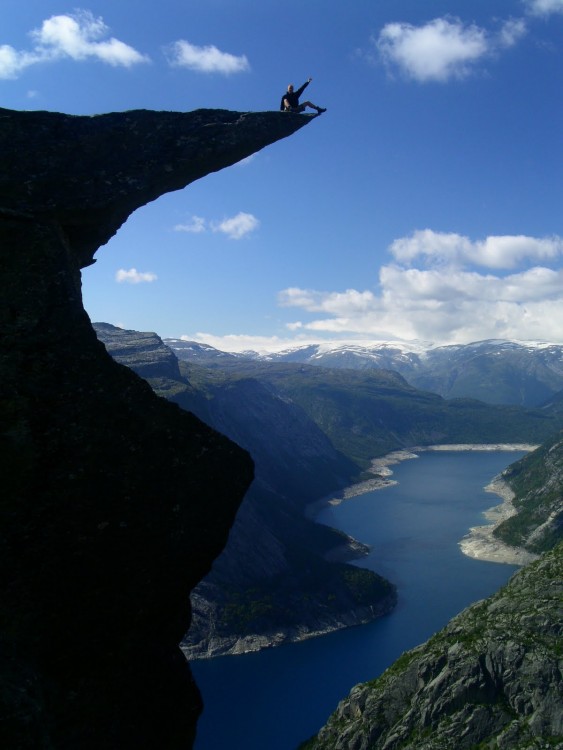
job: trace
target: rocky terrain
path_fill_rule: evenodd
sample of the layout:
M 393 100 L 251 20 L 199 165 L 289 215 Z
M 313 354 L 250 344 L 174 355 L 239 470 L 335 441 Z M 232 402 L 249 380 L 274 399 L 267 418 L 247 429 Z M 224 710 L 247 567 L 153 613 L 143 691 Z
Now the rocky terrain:
M 251 361 L 199 345 L 169 340 L 181 363 L 156 334 L 122 330 L 106 324 L 94 323 L 98 336 L 113 356 L 146 379 L 157 393 L 186 408 L 248 450 L 256 462 L 256 479 L 239 511 L 226 548 L 192 596 L 193 621 L 182 647 L 191 659 L 247 652 L 372 620 L 394 605 L 395 591 L 367 572 L 340 563 L 363 553 L 361 546 L 305 518 L 305 509 L 311 502 L 340 492 L 361 477 L 370 485 L 381 483 L 381 477 L 373 474 L 373 456 L 397 448 L 441 440 L 450 443 L 486 438 L 513 442 L 534 434 L 542 440 L 558 427 L 558 418 L 518 407 L 490 406 L 466 399 L 448 402 L 436 395 L 417 391 L 396 373 L 383 370 L 355 371 L 277 362 Z M 362 469 L 372 467 L 364 477 Z
M 445 398 L 472 398 L 495 404 L 516 404 L 528 407 L 542 406 L 555 397 L 559 399 L 563 384 L 563 345 L 554 343 L 498 340 L 487 340 L 466 344 L 439 346 L 426 342 L 390 341 L 363 345 L 334 342 L 297 347 L 276 353 L 245 352 L 233 356 L 243 359 L 274 363 L 295 363 L 332 368 L 361 370 L 386 369 L 398 372 L 414 387 L 436 393 Z M 182 351 L 203 363 L 210 364 L 228 356 L 204 344 L 169 338 L 167 342 L 182 357 Z
M 118 329 L 111 325 L 94 323 L 97 334 L 111 355 L 146 379 L 157 393 L 189 410 L 248 450 L 255 461 L 255 480 L 238 513 L 225 550 L 215 562 L 212 571 L 192 593 L 192 624 L 182 646 L 190 660 L 226 654 L 237 654 L 317 635 L 355 624 L 367 622 L 391 610 L 396 600 L 395 588 L 374 573 L 345 564 L 345 560 L 364 555 L 367 549 L 341 533 L 313 523 L 303 513 L 307 504 L 342 488 L 359 473 L 360 467 L 335 449 L 329 439 L 299 405 L 252 377 L 229 378 L 193 370 L 185 377 L 185 367 L 155 334 Z
M 413 750 L 483 749 L 516 750 L 563 748 L 563 547 L 561 524 L 561 478 L 563 471 L 560 436 L 518 461 L 504 473 L 505 480 L 516 493 L 514 502 L 520 512 L 506 521 L 512 535 L 514 520 L 523 515 L 516 527 L 519 541 L 529 548 L 548 550 L 536 561 L 523 568 L 494 596 L 469 607 L 426 643 L 405 654 L 377 679 L 355 687 L 316 736 L 302 745 L 302 750 Z M 508 534 L 501 523 L 498 530 L 502 536 Z
M 2 600 L 0 619 L 0 746 L 22 750 L 100 750 L 191 747 L 201 700 L 178 644 L 190 622 L 188 592 L 200 581 L 224 546 L 239 505 L 254 476 L 249 454 L 193 416 L 155 395 L 147 384 L 128 369 L 115 363 L 98 340 L 81 303 L 80 272 L 134 210 L 157 197 L 231 164 L 303 127 L 315 118 L 275 113 L 239 113 L 213 109 L 186 113 L 138 111 L 83 117 L 47 112 L 18 112 L 0 109 L 0 222 L 2 346 L 0 356 L 2 498 L 0 504 L 0 569 Z
M 303 745 L 301 750 L 436 750 L 490 748 L 509 750 L 563 747 L 563 683 L 561 679 L 563 623 L 563 545 L 559 546 L 522 570 L 496 595 L 465 610 L 423 646 L 406 653 L 377 680 L 356 687 L 340 705 L 316 738 Z
M 515 494 L 514 506 L 517 513 L 506 520 L 495 529 L 495 537 L 505 543 L 535 553 L 540 553 L 551 548 L 563 539 L 563 441 L 560 434 L 548 441 L 527 458 L 512 465 L 503 473 L 503 479 Z
M 193 381 L 198 379 L 203 367 L 207 377 L 251 378 L 265 384 L 299 406 L 329 438 L 337 449 L 364 467 L 368 466 L 373 458 L 395 450 L 432 444 L 471 443 L 540 443 L 557 433 L 563 425 L 561 411 L 541 408 L 531 409 L 515 405 L 487 403 L 470 398 L 444 398 L 434 393 L 414 387 L 397 371 L 372 366 L 364 368 L 329 367 L 268 359 L 253 359 L 219 352 L 211 347 L 175 340 L 166 340 L 180 360 L 188 366 L 187 375 Z

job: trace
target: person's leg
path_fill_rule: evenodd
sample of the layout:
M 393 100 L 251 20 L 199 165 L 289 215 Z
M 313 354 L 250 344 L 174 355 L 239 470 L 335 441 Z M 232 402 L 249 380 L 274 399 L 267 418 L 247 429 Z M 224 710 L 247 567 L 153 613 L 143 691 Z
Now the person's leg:
M 319 114 L 327 110 L 325 109 L 313 104 L 312 102 L 308 101 L 300 105 L 304 108 L 308 106 L 309 107 L 313 109 L 316 109 Z

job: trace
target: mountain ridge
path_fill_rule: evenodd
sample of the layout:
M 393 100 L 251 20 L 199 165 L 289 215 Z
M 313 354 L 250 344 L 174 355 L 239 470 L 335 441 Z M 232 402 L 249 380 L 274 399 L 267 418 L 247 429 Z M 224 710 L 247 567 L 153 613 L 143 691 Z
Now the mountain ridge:
M 196 588 L 192 597 L 193 618 L 191 627 L 183 642 L 183 650 L 190 659 L 246 652 L 301 639 L 346 626 L 367 622 L 389 611 L 395 605 L 395 588 L 369 571 L 343 564 L 366 553 L 366 547 L 338 532 L 315 524 L 304 516 L 304 507 L 310 502 L 342 488 L 360 473 L 360 467 L 335 449 L 325 434 L 300 406 L 271 386 L 247 375 L 231 378 L 218 371 L 210 373 L 197 365 L 188 370 L 180 363 L 180 377 L 170 378 L 169 358 L 173 355 L 157 335 L 117 329 L 106 324 L 94 323 L 95 329 L 111 354 L 147 380 L 156 392 L 189 410 L 248 450 L 255 461 L 255 480 L 237 515 L 226 549 L 214 564 L 211 574 Z M 160 359 L 162 370 L 157 372 L 154 364 Z
M 215 366 L 223 358 L 275 363 L 290 362 L 326 367 L 358 370 L 385 369 L 397 371 L 413 386 L 436 393 L 444 398 L 469 397 L 495 404 L 514 404 L 529 407 L 541 407 L 563 391 L 563 345 L 549 342 L 492 339 L 464 344 L 438 345 L 428 342 L 384 341 L 364 346 L 357 343 L 343 343 L 337 342 L 296 346 L 283 351 L 262 353 L 257 352 L 227 353 L 202 344 L 181 339 L 164 339 L 165 343 L 182 359 L 198 359 L 210 366 Z
M 381 677 L 353 688 L 315 738 L 302 744 L 299 750 L 399 750 L 471 750 L 482 747 L 516 750 L 563 747 L 563 692 L 560 673 L 561 603 L 563 571 L 563 548 L 562 544 L 520 571 L 495 595 L 466 609 L 426 643 L 402 655 Z
M 558 645 L 562 615 L 560 590 L 562 545 L 513 578 L 497 595 L 463 612 L 429 642 L 404 655 L 380 679 L 356 687 L 348 698 L 343 700 L 318 736 L 302 745 L 309 750 L 371 750 L 400 747 L 411 750 L 453 750 L 459 747 L 474 750 L 482 742 L 502 750 L 527 750 L 533 747 L 558 747 L 563 721 Z M 196 389 L 208 382 L 215 385 L 234 383 L 239 379 L 258 378 L 291 400 L 295 399 L 311 415 L 316 390 L 302 387 L 309 377 L 324 394 L 325 404 L 331 387 L 341 388 L 345 382 L 359 399 L 372 381 L 393 397 L 400 393 L 438 404 L 442 401 L 438 396 L 420 393 L 395 372 L 377 370 L 369 374 L 291 363 L 254 362 L 204 348 L 193 351 L 179 367 Z M 560 492 L 563 461 L 560 436 L 556 435 L 504 473 L 502 478 L 516 490 L 516 501 L 528 537 L 531 526 L 539 530 L 552 522 L 543 538 L 548 547 L 556 542 L 553 520 L 561 519 Z M 511 413 L 504 407 L 491 407 L 471 400 L 453 399 L 452 409 L 481 409 L 498 423 L 500 414 Z M 276 643 L 276 632 L 266 637 L 227 643 L 233 653 Z M 235 614 L 241 602 L 227 604 Z M 226 646 L 219 638 L 212 648 Z M 212 364 L 208 370 L 202 363 L 202 357 Z M 550 493 L 540 492 L 545 487 L 555 490 Z M 526 411 L 514 406 L 514 414 Z
M 347 698 L 343 699 L 318 734 L 301 745 L 301 750 L 348 750 L 351 746 L 360 750 L 445 750 L 487 748 L 514 750 L 563 747 L 563 691 L 561 651 L 563 632 L 563 533 L 561 491 L 563 484 L 563 441 L 561 433 L 502 472 L 502 477 L 514 492 L 518 514 L 497 527 L 498 537 L 543 553 L 539 559 L 520 569 L 498 593 L 467 608 L 425 643 L 405 653 L 377 679 L 355 686 Z
M 206 346 L 185 346 L 187 358 L 179 363 L 180 380 L 157 376 L 153 368 L 154 353 L 147 356 L 147 341 L 153 337 L 152 350 L 160 352 L 164 373 L 169 371 L 169 349 L 156 334 L 142 334 L 96 323 L 94 327 L 112 355 L 147 379 L 156 392 L 187 408 L 249 450 L 256 463 L 256 480 L 239 512 L 226 549 L 216 562 L 212 574 L 197 588 L 194 598 L 194 623 L 183 645 L 191 659 L 253 650 L 372 619 L 381 609 L 360 608 L 353 614 L 353 603 L 334 594 L 342 589 L 340 571 L 328 569 L 303 551 L 307 547 L 330 553 L 329 544 L 338 544 L 353 554 L 350 542 L 303 521 L 305 506 L 365 477 L 375 479 L 370 469 L 373 457 L 420 444 L 480 442 L 485 434 L 490 442 L 519 442 L 533 434 L 540 440 L 561 425 L 561 419 L 516 407 L 491 406 L 466 400 L 447 402 L 438 395 L 418 391 L 396 372 L 385 370 L 358 371 L 318 367 L 289 362 L 264 362 L 235 357 Z M 326 605 L 326 582 L 330 580 L 335 607 Z M 244 609 L 255 612 L 257 617 L 242 616 Z M 307 568 L 318 571 L 313 576 L 302 574 Z M 287 601 L 294 616 L 287 618 Z M 317 480 L 321 475 L 327 478 L 323 486 Z M 341 465 L 340 480 L 334 469 Z M 305 599 L 296 589 L 308 592 Z

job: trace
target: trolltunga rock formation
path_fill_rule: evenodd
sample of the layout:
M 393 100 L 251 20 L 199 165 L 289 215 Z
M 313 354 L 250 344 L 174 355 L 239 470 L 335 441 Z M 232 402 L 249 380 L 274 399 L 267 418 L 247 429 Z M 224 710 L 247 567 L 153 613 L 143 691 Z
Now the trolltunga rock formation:
M 0 504 L 0 743 L 1 747 L 97 750 L 191 747 L 201 700 L 178 645 L 189 624 L 189 592 L 205 574 L 223 547 L 240 501 L 253 478 L 253 465 L 248 454 L 189 414 L 155 396 L 148 385 L 126 368 L 115 363 L 99 343 L 81 303 L 80 269 L 92 263 L 99 247 L 107 242 L 136 208 L 235 162 L 299 129 L 313 118 L 281 113 L 240 113 L 205 109 L 189 113 L 139 111 L 80 117 L 47 112 L 16 112 L 0 108 L 0 251 L 2 263 L 0 381 L 2 387 L 0 465 L 3 489 Z

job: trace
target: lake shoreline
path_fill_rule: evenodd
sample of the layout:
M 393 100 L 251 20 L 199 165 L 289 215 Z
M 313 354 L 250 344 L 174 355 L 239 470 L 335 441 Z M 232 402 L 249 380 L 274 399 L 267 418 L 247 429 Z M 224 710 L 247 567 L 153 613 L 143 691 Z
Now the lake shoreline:
M 470 528 L 467 534 L 459 543 L 462 553 L 469 557 L 483 561 L 515 565 L 524 565 L 535 560 L 537 556 L 523 549 L 507 545 L 495 538 L 493 532 L 500 523 L 518 512 L 513 504 L 514 494 L 508 484 L 498 474 L 484 489 L 488 492 L 498 495 L 503 501 L 482 513 L 488 523 Z M 311 505 L 308 510 L 308 515 L 314 518 L 322 508 L 328 505 L 337 505 L 344 501 L 360 495 L 394 485 L 397 481 L 392 479 L 393 471 L 391 467 L 403 461 L 418 458 L 421 452 L 438 451 L 502 451 L 529 452 L 536 449 L 537 445 L 521 443 L 496 443 L 494 444 L 441 444 L 426 446 L 419 446 L 390 452 L 384 456 L 372 460 L 369 470 L 373 477 L 354 484 Z
M 182 649 L 186 657 L 192 662 L 226 656 L 237 656 L 287 644 L 300 642 L 353 626 L 364 625 L 392 612 L 393 606 L 389 600 L 385 600 L 380 607 L 359 607 L 344 613 L 324 614 L 319 623 L 280 629 L 275 631 L 244 636 L 236 635 L 213 639 L 203 648 L 200 644 Z M 406 460 L 417 459 L 420 453 L 435 451 L 531 451 L 538 446 L 526 444 L 442 444 L 398 450 L 372 460 L 368 473 L 373 476 L 343 489 L 307 506 L 306 515 L 313 520 L 326 506 L 335 506 L 352 498 L 397 484 L 393 477 L 393 466 Z M 489 523 L 480 526 L 472 527 L 459 543 L 463 555 L 488 562 L 523 565 L 538 557 L 524 550 L 506 545 L 494 538 L 493 531 L 502 521 L 517 512 L 512 503 L 513 492 L 498 474 L 484 489 L 502 498 L 502 503 L 487 510 L 483 514 Z M 342 544 L 326 553 L 326 559 L 342 562 L 358 559 L 370 553 L 370 546 L 342 532 Z
M 494 530 L 504 521 L 518 512 L 513 504 L 514 493 L 502 476 L 498 475 L 485 487 L 485 491 L 498 495 L 502 499 L 501 503 L 486 510 L 483 514 L 488 523 L 470 528 L 469 532 L 459 543 L 462 552 L 471 558 L 492 562 L 523 566 L 538 559 L 539 555 L 533 554 L 522 548 L 507 545 L 494 536 Z

